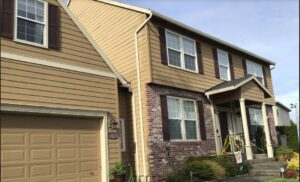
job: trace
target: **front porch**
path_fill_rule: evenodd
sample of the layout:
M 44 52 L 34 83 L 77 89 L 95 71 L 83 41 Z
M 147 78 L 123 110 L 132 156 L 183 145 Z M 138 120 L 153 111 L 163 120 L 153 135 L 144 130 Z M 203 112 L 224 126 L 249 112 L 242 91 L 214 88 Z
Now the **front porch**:
M 267 107 L 271 107 L 274 112 L 275 107 L 265 101 L 273 97 L 272 94 L 254 77 L 246 77 L 244 78 L 222 83 L 208 90 L 206 94 L 212 105 L 212 111 L 214 114 L 214 122 L 216 149 L 218 154 L 229 152 L 242 151 L 246 156 L 247 160 L 252 160 L 255 154 L 267 153 L 268 158 L 273 158 L 273 150 L 270 133 L 270 129 L 268 119 L 273 114 L 267 111 Z

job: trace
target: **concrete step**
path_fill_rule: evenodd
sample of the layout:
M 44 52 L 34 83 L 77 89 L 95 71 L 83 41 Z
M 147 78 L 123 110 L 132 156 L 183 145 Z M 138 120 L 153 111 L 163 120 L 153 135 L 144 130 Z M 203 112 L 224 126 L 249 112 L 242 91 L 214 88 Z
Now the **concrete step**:
M 275 159 L 273 158 L 264 158 L 260 159 L 253 159 L 251 162 L 252 164 L 263 163 L 275 161 Z
M 268 158 L 267 155 L 268 154 L 255 154 L 254 157 L 254 159 L 264 159 Z
M 279 169 L 275 170 L 258 170 L 255 169 L 251 170 L 249 174 L 252 176 L 269 176 L 280 177 L 280 171 Z
M 287 164 L 287 163 L 283 161 L 271 161 L 273 162 L 260 163 L 256 163 L 252 164 L 253 169 L 256 170 L 278 170 L 282 167 L 284 167 L 286 170 Z

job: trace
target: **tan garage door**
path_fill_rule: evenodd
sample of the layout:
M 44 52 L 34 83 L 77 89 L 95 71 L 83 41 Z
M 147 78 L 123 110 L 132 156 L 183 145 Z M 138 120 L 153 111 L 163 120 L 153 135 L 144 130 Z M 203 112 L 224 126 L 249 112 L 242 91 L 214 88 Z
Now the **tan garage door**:
M 99 182 L 101 178 L 100 159 L 100 140 L 99 135 L 100 119 L 47 116 L 38 116 L 14 114 L 1 114 L 1 181 L 4 182 L 49 182 L 80 182 Z

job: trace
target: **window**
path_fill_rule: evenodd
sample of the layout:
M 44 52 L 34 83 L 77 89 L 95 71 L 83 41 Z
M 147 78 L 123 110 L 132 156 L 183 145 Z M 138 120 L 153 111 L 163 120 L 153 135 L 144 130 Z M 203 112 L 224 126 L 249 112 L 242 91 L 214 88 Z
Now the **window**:
M 121 143 L 120 141 L 121 148 L 121 151 L 124 152 L 126 151 L 126 140 L 125 136 L 126 138 L 125 131 L 125 123 L 124 119 L 121 119 L 120 122 L 120 131 L 119 129 L 120 133 L 120 135 L 121 141 L 120 139 Z
M 199 135 L 197 118 L 196 115 L 196 103 L 194 100 L 178 98 L 176 97 L 167 97 L 168 115 L 170 138 L 172 140 L 197 140 Z
M 254 75 L 264 86 L 265 82 L 264 84 L 264 78 L 262 65 L 255 63 L 251 61 L 247 60 L 246 62 L 247 72 L 248 75 Z
M 250 108 L 249 107 L 249 111 L 250 121 L 251 125 L 263 125 L 262 112 L 260 109 Z
M 217 52 L 217 56 L 219 68 L 220 78 L 221 79 L 228 81 L 231 79 L 230 76 L 230 69 L 228 53 L 224 51 L 218 49 Z
M 18 41 L 28 43 L 35 45 L 44 46 L 44 48 L 47 44 L 46 33 L 47 35 L 47 21 L 46 23 L 47 17 L 47 3 L 41 0 L 17 0 L 16 7 L 17 11 L 16 12 L 15 35 L 15 39 Z
M 172 66 L 195 72 L 197 71 L 196 50 L 196 48 L 195 41 L 191 39 L 175 33 L 168 31 L 166 31 L 168 56 L 168 62 L 170 66 Z

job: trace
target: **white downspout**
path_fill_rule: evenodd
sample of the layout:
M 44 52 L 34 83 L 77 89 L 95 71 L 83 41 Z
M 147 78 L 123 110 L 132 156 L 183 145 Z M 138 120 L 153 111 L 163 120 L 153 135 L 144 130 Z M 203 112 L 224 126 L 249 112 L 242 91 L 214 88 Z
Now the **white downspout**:
M 143 118 L 142 107 L 142 99 L 141 92 L 140 73 L 140 65 L 138 49 L 138 34 L 141 29 L 145 26 L 152 17 L 152 11 L 150 11 L 150 14 L 148 18 L 136 29 L 135 34 L 135 43 L 136 61 L 137 80 L 138 85 L 138 89 L 139 105 L 140 119 L 141 137 L 142 145 L 143 163 L 143 168 L 145 181 L 147 181 L 147 176 L 146 162 L 144 136 Z

